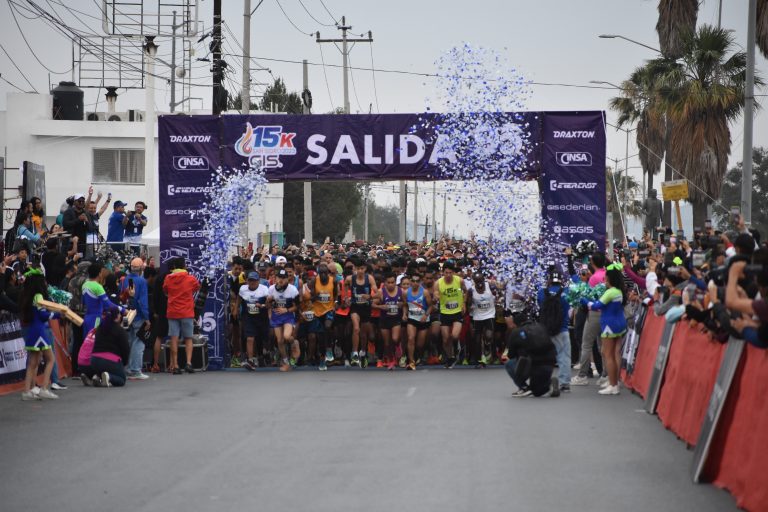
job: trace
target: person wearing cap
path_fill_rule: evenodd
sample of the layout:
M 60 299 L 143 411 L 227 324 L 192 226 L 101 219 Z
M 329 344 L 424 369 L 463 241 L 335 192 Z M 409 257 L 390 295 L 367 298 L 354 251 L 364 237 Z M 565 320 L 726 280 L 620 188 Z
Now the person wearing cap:
M 334 304 L 339 294 L 338 285 L 331 274 L 331 270 L 327 264 L 321 262 L 317 267 L 317 276 L 310 280 L 307 287 L 312 305 L 313 319 L 308 330 L 317 337 L 320 356 L 318 368 L 321 372 L 327 370 L 327 363 L 334 360 L 333 348 L 329 343 L 329 335 L 332 325 Z M 334 264 L 333 272 L 335 275 L 336 269 Z
M 115 250 L 123 249 L 122 248 L 117 245 L 123 246 L 124 242 L 124 238 L 125 226 L 127 222 L 127 218 L 125 214 L 125 209 L 126 203 L 119 200 L 113 204 L 113 211 L 108 220 L 108 232 L 106 242 L 112 245 Z
M 274 259 L 274 263 L 276 267 L 285 267 L 287 264 L 287 259 L 285 256 L 279 255 L 281 256 L 276 256 Z
M 240 286 L 236 306 L 232 313 L 234 319 L 240 317 L 243 335 L 246 339 L 246 351 L 247 359 L 242 362 L 242 366 L 251 372 L 259 366 L 259 360 L 255 357 L 254 348 L 255 344 L 260 358 L 263 351 L 264 345 L 269 335 L 269 323 L 267 315 L 267 298 L 270 290 L 265 285 L 260 283 L 260 276 L 258 272 L 250 271 L 247 277 L 247 283 Z
M 556 328 L 557 332 L 553 334 L 554 330 L 549 332 L 550 338 L 557 351 L 558 377 L 560 390 L 564 392 L 570 392 L 571 370 L 571 348 L 569 332 L 570 312 L 570 305 L 565 295 L 563 283 L 559 273 L 551 272 L 546 289 L 540 288 L 537 295 L 537 300 L 540 308 L 541 322 L 545 325 L 549 325 L 545 315 L 551 315 L 549 319 L 554 320 L 556 316 L 560 315 L 560 325 Z
M 145 346 L 144 341 L 138 335 L 140 330 L 149 330 L 151 326 L 149 309 L 148 286 L 143 276 L 144 262 L 141 258 L 136 257 L 131 260 L 129 271 L 121 283 L 120 290 L 121 294 L 128 293 L 128 308 L 136 311 L 136 315 L 128 330 L 128 334 L 130 349 L 130 355 L 127 366 L 127 376 L 129 380 L 145 380 L 149 377 L 142 372 L 144 350 Z
M 136 201 L 134 211 L 128 212 L 124 219 L 124 240 L 127 242 L 134 253 L 139 254 L 143 230 L 148 221 L 146 216 L 142 214 L 147 208 L 143 201 Z
M 276 283 L 271 286 L 268 291 L 267 306 L 269 311 L 270 325 L 274 332 L 282 362 L 280 366 L 280 371 L 288 371 L 292 369 L 288 356 L 286 345 L 291 346 L 291 358 L 295 361 L 300 357 L 300 351 L 298 343 L 294 337 L 294 331 L 296 320 L 295 314 L 298 308 L 298 289 L 289 282 L 288 272 L 284 268 L 280 268 L 276 275 Z
M 77 246 L 78 252 L 85 253 L 87 234 L 89 224 L 85 209 L 85 196 L 81 194 L 76 194 L 73 199 L 72 206 L 65 211 L 62 220 L 62 225 L 65 231 L 78 239 Z

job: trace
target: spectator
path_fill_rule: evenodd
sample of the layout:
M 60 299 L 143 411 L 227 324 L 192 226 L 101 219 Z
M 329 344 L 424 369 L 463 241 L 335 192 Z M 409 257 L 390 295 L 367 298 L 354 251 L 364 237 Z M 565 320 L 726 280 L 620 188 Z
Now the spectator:
M 119 201 L 115 201 L 113 208 L 113 212 L 109 218 L 108 227 L 107 243 L 112 244 L 113 248 L 118 249 L 120 248 L 115 246 L 124 244 L 124 234 L 125 226 L 127 222 L 127 218 L 125 214 L 125 209 L 126 203 Z
M 143 228 L 147 225 L 147 217 L 142 214 L 146 209 L 146 204 L 141 201 L 135 202 L 135 210 L 131 212 L 127 212 L 124 224 L 124 239 L 131 247 L 134 253 L 138 254 L 140 250 L 140 246 L 142 239 Z
M 58 250 L 58 239 L 51 238 L 46 241 L 46 251 L 42 256 L 41 260 L 42 266 L 45 272 L 45 279 L 50 286 L 60 286 L 64 278 L 64 274 L 66 270 L 66 256 Z
M 27 367 L 24 391 L 22 395 L 22 400 L 58 399 L 58 396 L 49 390 L 53 365 L 53 353 L 52 349 L 54 342 L 51 332 L 47 325 L 49 320 L 58 318 L 57 314 L 49 312 L 40 305 L 40 301 L 49 299 L 47 288 L 43 274 L 39 269 L 31 269 L 26 274 L 20 302 L 22 333 L 28 355 Z M 43 381 L 40 391 L 36 394 L 32 390 L 38 372 L 38 368 L 42 359 L 46 360 L 43 376 Z
M 149 310 L 148 291 L 147 283 L 143 277 L 144 263 L 140 258 L 133 258 L 130 263 L 130 270 L 123 280 L 120 288 L 121 294 L 127 292 L 129 308 L 136 310 L 136 315 L 128 329 L 128 335 L 130 347 L 130 357 L 127 366 L 128 370 L 127 375 L 129 380 L 145 380 L 149 378 L 146 374 L 142 373 L 144 346 L 144 341 L 138 335 L 140 330 L 148 330 L 151 326 Z
M 76 246 L 79 253 L 85 253 L 88 228 L 88 218 L 85 211 L 85 198 L 81 193 L 74 196 L 72 206 L 65 211 L 62 220 L 62 225 L 65 231 L 78 239 Z
M 516 313 L 514 319 L 514 325 L 520 326 L 512 329 L 508 338 L 509 342 L 508 350 L 510 359 L 505 366 L 507 372 L 519 390 L 513 393 L 512 397 L 545 396 L 557 397 L 561 394 L 558 378 L 552 376 L 556 362 L 557 351 L 543 325 L 531 323 L 525 313 Z
M 178 344 L 180 336 L 184 339 L 186 356 L 185 372 L 194 373 L 192 362 L 193 344 L 192 339 L 194 324 L 194 294 L 201 288 L 198 280 L 187 272 L 185 259 L 177 257 L 174 268 L 166 278 L 163 284 L 163 289 L 168 296 L 167 314 L 171 347 L 171 359 L 169 368 L 175 376 L 183 373 L 178 366 Z
M 30 201 L 32 208 L 32 224 L 34 227 L 34 231 L 41 237 L 49 231 L 45 223 L 45 213 L 43 207 L 42 200 L 38 197 L 33 197 Z
M 152 334 L 151 339 L 154 339 L 153 352 L 153 365 L 151 369 L 152 373 L 160 373 L 159 361 L 162 343 L 168 335 L 168 320 L 167 316 L 168 298 L 164 290 L 164 284 L 167 274 L 161 274 L 155 281 L 151 307 L 152 315 Z M 168 272 L 170 273 L 175 267 L 175 259 L 171 259 L 168 263 Z
M 127 333 L 121 326 L 122 318 L 121 312 L 117 308 L 105 310 L 96 332 L 95 340 L 91 357 L 91 369 L 95 374 L 92 378 L 93 385 L 97 387 L 120 387 L 125 385 L 126 377 L 124 366 L 125 361 L 129 358 L 130 352 Z

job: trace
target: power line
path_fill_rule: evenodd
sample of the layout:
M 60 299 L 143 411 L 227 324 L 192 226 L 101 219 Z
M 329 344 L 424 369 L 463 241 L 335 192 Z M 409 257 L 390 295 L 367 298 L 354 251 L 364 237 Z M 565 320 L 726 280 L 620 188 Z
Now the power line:
M 14 60 L 11 57 L 2 44 L 0 44 L 0 47 L 16 69 L 35 92 L 39 92 L 29 80 L 26 76 L 16 64 Z
M 323 72 L 328 93 L 330 104 L 332 109 L 334 109 L 334 101 L 333 103 L 331 92 L 327 75 L 326 66 L 324 61 L 324 57 L 322 47 L 322 45 L 318 45 L 320 52 L 323 69 Z
M 298 1 L 303 8 L 312 19 L 317 23 L 323 26 L 329 27 L 333 27 L 337 25 L 334 20 L 334 24 L 327 24 L 320 21 L 312 15 L 305 5 L 302 1 L 303 0 L 298 0 Z
M 355 83 L 354 74 L 350 68 L 350 73 L 352 84 L 354 94 L 358 107 L 358 111 L 361 112 L 363 111 L 358 96 Z M 351 66 L 351 59 L 348 54 L 348 56 L 347 57 L 349 61 L 350 66 Z M 351 47 L 350 50 L 351 52 Z
M 371 43 L 369 46 L 370 53 L 371 67 L 373 83 L 374 92 L 374 96 L 376 105 L 377 113 L 380 113 L 377 91 L 375 73 L 374 69 L 375 69 L 373 58 L 372 45 Z
M 323 1 L 324 0 L 320 0 L 320 4 L 322 5 L 325 10 L 329 15 L 334 22 L 335 25 L 338 25 L 338 20 L 329 10 Z
M 279 0 L 275 0 L 278 6 L 285 17 L 288 21 L 296 30 L 305 35 L 312 36 L 313 34 L 302 30 L 293 22 L 281 5 Z
M 4 82 L 18 90 L 25 93 L 27 92 L 29 92 L 22 89 L 13 83 L 6 79 L 0 74 L 0 80 L 4 81 Z
M 13 18 L 16 25 L 26 45 L 32 54 L 39 64 L 52 74 L 61 75 L 69 73 L 74 67 L 68 69 L 63 72 L 57 72 L 51 69 L 43 63 L 34 51 L 28 41 L 20 25 L 16 16 L 15 4 L 10 0 L 8 0 L 8 4 Z

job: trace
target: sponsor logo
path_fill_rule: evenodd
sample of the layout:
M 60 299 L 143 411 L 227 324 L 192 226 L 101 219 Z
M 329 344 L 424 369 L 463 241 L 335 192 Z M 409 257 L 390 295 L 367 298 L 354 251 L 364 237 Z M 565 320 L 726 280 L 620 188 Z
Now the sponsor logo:
M 592 158 L 591 153 L 585 152 L 556 152 L 556 160 L 559 165 L 564 166 L 592 166 Z
M 212 136 L 210 135 L 170 135 L 169 138 L 171 143 L 210 143 Z
M 588 190 L 595 189 L 599 183 L 591 182 L 559 182 L 556 180 L 550 180 L 550 190 L 555 191 L 563 189 L 582 190 Z
M 594 139 L 596 131 L 577 130 L 573 131 L 555 130 L 553 133 L 553 138 L 560 139 L 558 138 L 569 139 Z
M 200 194 L 204 193 L 206 194 L 210 192 L 211 187 L 203 187 L 183 186 L 167 185 L 167 195 L 170 196 L 185 194 Z
M 284 132 L 282 125 L 261 125 L 253 127 L 250 123 L 246 123 L 246 130 L 236 142 L 234 146 L 236 153 L 241 156 L 247 157 L 251 166 L 259 166 L 267 168 L 281 168 L 280 156 L 289 155 L 295 155 L 297 151 L 294 145 L 295 132 Z
M 591 226 L 575 225 L 565 226 L 555 225 L 552 230 L 557 234 L 593 234 L 595 229 Z
M 173 156 L 173 168 L 180 171 L 195 170 L 209 170 L 209 164 L 207 158 L 203 156 Z
M 171 230 L 171 237 L 174 239 L 193 239 L 204 238 L 204 232 L 201 230 Z
M 193 209 L 188 208 L 184 209 L 168 209 L 164 210 L 164 215 L 178 215 L 189 216 L 193 217 L 203 212 L 203 209 Z
M 581 204 L 564 204 L 558 205 L 548 204 L 546 209 L 549 211 L 598 211 L 599 209 L 597 205 Z

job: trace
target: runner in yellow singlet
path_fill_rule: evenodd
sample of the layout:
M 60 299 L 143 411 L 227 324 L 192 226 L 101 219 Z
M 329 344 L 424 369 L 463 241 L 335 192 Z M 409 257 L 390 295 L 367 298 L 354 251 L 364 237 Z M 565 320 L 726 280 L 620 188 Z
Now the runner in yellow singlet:
M 439 301 L 441 330 L 444 350 L 446 356 L 445 367 L 450 369 L 456 364 L 455 350 L 460 336 L 465 308 L 465 286 L 463 280 L 455 275 L 455 265 L 449 260 L 443 266 L 443 276 L 434 284 L 433 301 Z

